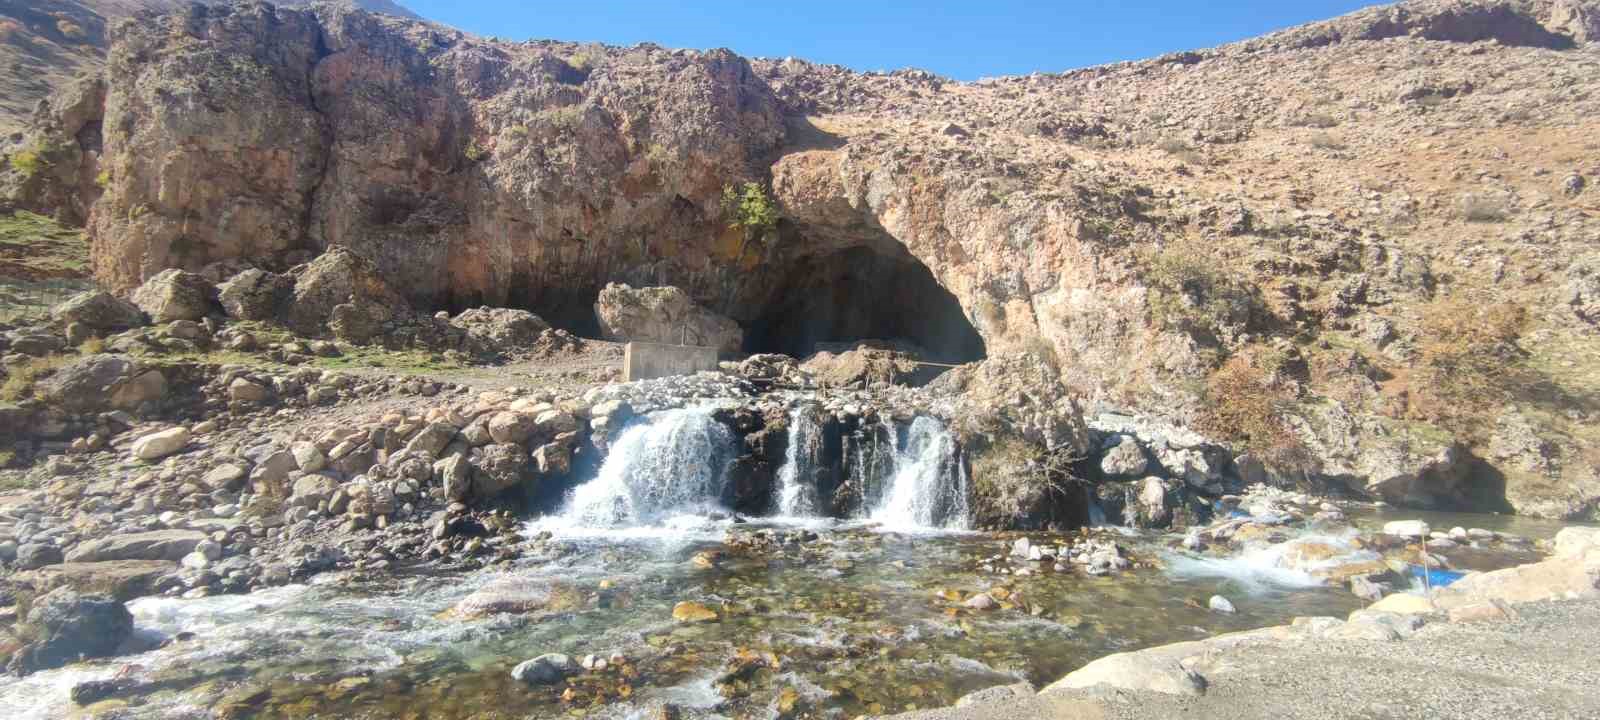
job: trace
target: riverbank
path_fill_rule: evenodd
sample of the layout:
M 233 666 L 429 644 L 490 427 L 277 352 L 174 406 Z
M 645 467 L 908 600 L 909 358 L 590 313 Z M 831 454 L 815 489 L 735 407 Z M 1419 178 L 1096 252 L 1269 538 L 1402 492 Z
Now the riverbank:
M 1575 718 L 1600 716 L 1600 695 L 1594 692 L 1600 671 L 1600 534 L 1575 527 L 1558 536 L 1555 555 L 1544 561 L 1472 576 L 1431 596 L 1400 595 L 1351 614 L 1349 618 L 1298 618 L 1291 624 L 1109 656 L 1088 664 L 1036 694 L 1027 685 L 993 689 L 965 698 L 953 707 L 891 716 L 898 720 L 982 720 L 1017 717 L 1138 720 L 1178 717 L 1241 720 L 1248 718 Z

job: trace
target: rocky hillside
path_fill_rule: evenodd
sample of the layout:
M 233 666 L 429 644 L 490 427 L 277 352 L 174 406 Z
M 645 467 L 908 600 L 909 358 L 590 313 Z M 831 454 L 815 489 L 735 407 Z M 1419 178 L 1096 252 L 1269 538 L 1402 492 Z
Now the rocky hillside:
M 21 130 L 41 99 L 81 74 L 99 72 L 103 66 L 110 24 L 143 12 L 170 12 L 187 4 L 186 0 L 0 0 L 0 136 Z M 396 16 L 419 19 L 414 13 L 389 0 L 348 0 L 347 5 Z M 302 6 L 311 4 L 312 0 L 283 0 L 279 5 Z
M 1600 380 L 1600 195 L 1596 195 L 1600 4 L 1586 0 L 1467 0 L 1398 3 L 1224 47 L 1070 72 L 957 83 L 918 70 L 867 74 L 795 60 L 747 60 L 728 52 L 487 40 L 439 26 L 342 7 L 196 6 L 109 27 L 104 72 L 60 90 L 8 150 L 3 182 L 14 203 L 87 225 L 97 280 L 125 292 L 164 269 L 254 265 L 279 271 L 333 245 L 358 252 L 422 311 L 488 305 L 523 307 L 570 329 L 595 334 L 592 304 L 608 282 L 675 286 L 741 324 L 747 350 L 806 354 L 818 342 L 897 338 L 949 361 L 1026 351 L 1047 358 L 1102 423 L 1130 412 L 1175 420 L 1247 453 L 1281 481 L 1347 487 L 1398 502 L 1595 519 L 1600 506 L 1600 432 L 1594 423 Z

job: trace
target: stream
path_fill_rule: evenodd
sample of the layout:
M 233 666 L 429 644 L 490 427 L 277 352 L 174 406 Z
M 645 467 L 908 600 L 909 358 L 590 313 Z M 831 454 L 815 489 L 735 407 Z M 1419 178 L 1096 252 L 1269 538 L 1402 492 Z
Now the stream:
M 160 649 L 0 681 L 0 717 L 204 718 L 235 717 L 505 718 L 524 717 L 654 718 L 664 702 L 677 706 L 684 717 L 850 717 L 945 705 L 974 690 L 1026 680 L 1040 687 L 1105 654 L 1289 622 L 1294 616 L 1344 615 L 1364 604 L 1349 592 L 1281 562 L 1290 542 L 1224 555 L 1174 550 L 1179 535 L 1107 527 L 1094 530 L 1126 548 L 1136 567 L 1105 577 L 1046 565 L 1024 577 L 985 571 L 1020 535 L 969 532 L 968 482 L 947 431 L 932 418 L 919 418 L 897 432 L 872 503 L 852 519 L 817 518 L 804 464 L 815 443 L 797 421 L 777 490 L 781 514 L 744 521 L 721 509 L 722 467 L 735 439 L 703 407 L 657 412 L 625 430 L 593 480 L 576 487 L 560 512 L 526 521 L 524 559 L 478 572 L 446 575 L 417 571 L 327 574 L 309 583 L 238 595 L 194 599 L 144 598 L 129 603 L 139 633 Z M 1425 517 L 1435 528 L 1480 527 L 1537 538 L 1552 536 L 1561 524 L 1509 517 L 1352 510 L 1353 523 L 1368 530 L 1389 519 Z M 510 677 L 511 668 L 530 657 L 556 652 L 605 660 L 605 666 L 550 685 L 526 685 Z M 537 607 L 527 612 L 464 616 L 457 605 L 503 587 L 530 588 Z M 68 700 L 74 684 L 120 676 L 137 680 L 135 689 L 84 709 Z M 1360 558 L 1349 529 L 1285 531 Z M 984 589 L 1008 599 L 997 611 L 973 612 L 961 600 Z M 673 607 L 698 602 L 718 615 L 711 622 L 678 622 Z M 1228 596 L 1239 612 L 1227 615 L 1204 609 L 1211 594 Z M 1035 545 L 1070 542 L 1077 535 L 1027 534 Z M 1535 559 L 1485 554 L 1484 568 Z

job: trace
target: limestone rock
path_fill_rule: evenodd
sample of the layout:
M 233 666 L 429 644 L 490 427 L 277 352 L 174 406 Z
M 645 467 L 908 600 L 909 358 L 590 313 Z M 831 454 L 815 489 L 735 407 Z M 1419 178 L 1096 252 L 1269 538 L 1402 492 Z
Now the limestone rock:
M 194 550 L 206 537 L 205 533 L 194 530 L 158 530 L 145 532 L 117 534 L 82 542 L 65 556 L 69 563 L 82 563 L 133 560 L 155 561 L 159 560 L 176 562 Z
M 492 347 L 503 350 L 522 349 L 531 349 L 539 339 L 540 334 L 552 327 L 542 319 L 527 310 L 482 307 L 466 310 L 451 319 L 450 323 Z
M 1144 473 L 1148 463 L 1145 455 L 1137 440 L 1123 435 L 1119 442 L 1106 451 L 1101 460 L 1102 473 L 1110 477 L 1134 477 Z
M 132 449 L 133 455 L 140 460 L 149 461 L 157 460 L 181 451 L 189 442 L 191 434 L 188 428 L 181 426 L 177 426 L 169 429 L 145 435 L 134 442 Z
M 167 269 L 150 278 L 133 293 L 132 300 L 154 323 L 159 324 L 182 320 L 199 320 L 210 313 L 215 303 L 217 289 L 199 275 L 175 269 Z
M 1403 520 L 1401 521 L 1393 521 L 1385 523 L 1382 529 L 1384 534 L 1410 538 L 1426 538 L 1430 532 L 1430 528 L 1426 522 L 1419 520 Z
M 743 332 L 735 321 L 698 305 L 681 289 L 674 287 L 650 287 L 634 288 L 625 284 L 610 283 L 602 290 L 595 304 L 595 313 L 599 320 L 602 334 L 606 339 L 623 342 L 634 341 L 715 347 L 724 352 L 738 352 L 743 344 Z
M 63 325 L 77 323 L 101 333 L 117 332 L 145 325 L 144 313 L 134 304 L 101 290 L 93 290 L 78 294 L 52 308 L 51 313 L 53 320 Z
M 511 675 L 514 679 L 529 685 L 546 685 L 558 682 L 580 670 L 579 666 L 567 655 L 556 653 L 549 653 L 521 663 L 512 670 Z
M 243 320 L 271 320 L 277 318 L 293 291 L 293 281 L 284 276 L 252 268 L 239 273 L 218 287 L 218 297 L 223 310 L 231 317 Z

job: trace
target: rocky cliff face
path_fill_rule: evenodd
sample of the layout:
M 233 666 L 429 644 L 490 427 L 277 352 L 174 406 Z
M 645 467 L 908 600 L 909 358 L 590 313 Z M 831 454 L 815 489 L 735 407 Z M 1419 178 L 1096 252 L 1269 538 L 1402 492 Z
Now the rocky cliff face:
M 44 172 L 9 167 L 7 181 L 24 203 L 87 216 L 98 280 L 123 291 L 166 268 L 241 261 L 278 270 L 332 245 L 353 249 L 419 308 L 526 307 L 565 327 L 594 332 L 592 304 L 607 282 L 680 286 L 698 303 L 741 324 L 747 350 L 805 353 L 817 342 L 893 337 L 955 362 L 1021 350 L 1046 357 L 1089 406 L 1130 408 L 1197 424 L 1259 454 L 1282 454 L 1281 472 L 1420 504 L 1482 506 L 1503 496 L 1516 511 L 1593 517 L 1600 494 L 1594 421 L 1600 264 L 1593 147 L 1600 11 L 1592 1 L 1405 2 L 1224 47 L 1066 73 L 956 83 L 919 71 L 867 74 L 790 59 L 749 61 L 727 52 L 488 41 L 438 26 L 338 7 L 204 6 L 112 27 L 105 80 L 53 101 L 12 151 L 54 147 Z M 1434 397 L 1442 347 L 1463 346 L 1429 320 L 1461 308 L 1519 307 L 1529 318 L 1470 418 Z M 737 227 L 721 202 L 725 185 L 763 183 L 783 218 L 769 232 Z M 1235 404 L 1258 413 L 1218 417 L 1215 407 Z

